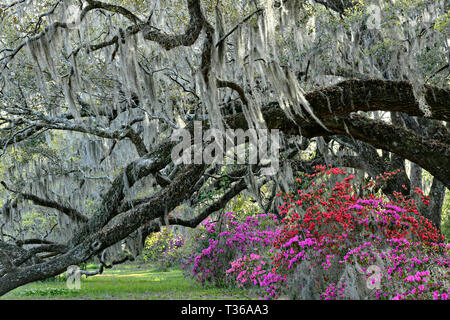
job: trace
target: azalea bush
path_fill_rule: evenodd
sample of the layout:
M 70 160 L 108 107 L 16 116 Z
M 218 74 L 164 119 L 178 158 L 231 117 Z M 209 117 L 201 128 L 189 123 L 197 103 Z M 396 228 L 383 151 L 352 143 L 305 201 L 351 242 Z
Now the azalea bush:
M 152 234 L 146 239 L 143 254 L 144 261 L 158 264 L 161 269 L 166 269 L 175 265 L 182 263 L 182 248 L 185 242 L 184 238 L 181 234 L 176 234 L 168 227 L 163 227 L 161 231 Z
M 260 215 L 240 221 L 235 213 L 227 213 L 224 220 L 226 229 L 218 228 L 218 224 L 207 220 L 204 225 L 205 231 L 202 236 L 208 245 L 192 257 L 193 271 L 201 281 L 219 279 L 241 287 L 258 288 L 265 299 L 278 299 L 282 294 L 294 299 L 446 299 L 449 293 L 450 247 L 444 243 L 444 237 L 433 224 L 419 213 L 417 203 L 396 191 L 390 198 L 374 193 L 386 179 L 393 178 L 398 171 L 383 174 L 375 181 L 369 182 L 360 193 L 353 183 L 354 176 L 341 169 L 322 166 L 318 166 L 315 174 L 305 176 L 297 179 L 299 189 L 294 193 L 279 193 L 278 197 L 282 200 L 277 215 Z M 416 189 L 424 206 L 428 205 L 429 200 L 420 189 Z M 264 222 L 271 219 L 270 229 L 266 229 Z
M 388 246 L 383 251 L 358 249 L 349 252 L 340 263 L 347 262 L 357 266 L 357 270 L 362 274 L 367 275 L 370 268 L 377 273 L 371 276 L 365 276 L 366 288 L 371 289 L 367 298 L 400 300 L 405 299 L 438 299 L 447 300 L 450 286 L 449 279 L 450 262 L 448 254 L 450 246 L 443 243 L 427 244 L 423 242 L 411 242 L 406 239 L 391 239 L 387 241 Z M 345 292 L 341 282 L 336 285 L 330 284 L 321 298 L 328 299 L 345 298 L 345 295 L 337 296 L 330 287 L 338 288 Z M 366 248 L 381 248 L 376 242 L 366 243 Z
M 225 276 L 227 271 L 230 267 L 230 263 L 236 259 L 249 255 L 256 256 L 270 249 L 277 235 L 274 231 L 275 227 L 276 219 L 275 215 L 263 214 L 239 218 L 237 214 L 232 212 L 228 212 L 222 214 L 218 220 L 214 221 L 207 219 L 203 221 L 193 240 L 196 245 L 192 253 L 184 264 L 184 268 L 188 274 L 195 278 L 205 285 L 207 283 L 221 286 L 232 283 L 236 280 Z
M 378 298 L 402 297 L 403 292 L 407 292 L 408 283 L 399 281 L 395 276 L 406 276 L 420 269 L 417 263 L 407 268 L 398 267 L 399 263 L 408 263 L 411 257 L 423 256 L 429 267 L 439 266 L 433 274 L 439 274 L 440 280 L 428 289 L 442 293 L 448 289 L 448 247 L 441 242 L 445 239 L 433 224 L 419 213 L 413 200 L 407 199 L 397 191 L 391 199 L 371 194 L 372 189 L 376 187 L 378 182 L 372 182 L 365 186 L 367 196 L 358 195 L 352 181 L 355 177 L 338 168 L 327 168 L 322 166 L 317 168 L 318 172 L 306 177 L 314 180 L 309 191 L 299 190 L 294 194 L 278 194 L 284 201 L 279 213 L 283 218 L 281 236 L 275 244 L 276 257 L 272 260 L 273 270 L 285 277 L 279 286 L 279 291 L 287 293 L 293 298 L 315 299 L 320 298 L 336 298 L 365 299 L 373 295 Z M 397 291 L 380 295 L 380 291 L 374 292 L 375 287 L 380 287 L 380 283 L 384 283 L 387 289 Z M 341 177 L 333 186 L 329 185 L 330 176 Z M 424 204 L 428 205 L 429 199 L 417 188 Z M 395 176 L 396 172 L 391 172 L 381 177 L 382 181 L 387 176 Z M 402 245 L 401 251 L 399 241 Z

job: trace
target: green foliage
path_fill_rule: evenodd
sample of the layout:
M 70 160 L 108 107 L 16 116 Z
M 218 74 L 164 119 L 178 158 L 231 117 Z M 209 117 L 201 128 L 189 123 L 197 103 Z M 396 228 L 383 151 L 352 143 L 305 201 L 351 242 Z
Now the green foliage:
M 99 266 L 95 264 L 90 264 L 86 265 L 85 269 L 88 270 L 95 270 L 99 269 Z
M 239 212 L 240 212 L 242 216 L 250 216 L 260 212 L 260 209 L 257 203 L 252 201 L 252 198 L 244 194 L 240 194 L 231 200 L 227 206 L 226 211 Z
M 184 239 L 181 235 L 177 235 L 168 227 L 163 227 L 161 231 L 151 235 L 146 239 L 143 254 L 144 261 L 147 263 L 154 263 L 158 264 L 161 270 L 165 270 L 177 264 L 181 263 L 182 255 L 182 248 L 184 244 Z
M 18 292 L 19 297 L 20 296 L 39 296 L 52 297 L 57 296 L 66 295 L 70 292 L 69 289 L 61 288 L 54 288 L 48 287 L 46 288 L 31 289 Z
M 450 9 L 447 13 L 442 16 L 437 18 L 435 23 L 434 25 L 434 29 L 443 32 L 448 31 L 450 27 Z
M 122 265 L 115 268 L 106 270 L 102 275 L 97 275 L 89 278 L 81 277 L 81 290 L 70 290 L 66 288 L 66 282 L 58 279 L 50 279 L 44 282 L 35 282 L 14 290 L 4 296 L 0 297 L 0 299 L 93 299 L 153 299 L 157 300 L 170 299 L 184 300 L 215 299 L 249 299 L 245 291 L 241 290 L 228 290 L 213 288 L 203 288 L 197 283 L 186 280 L 180 270 L 172 270 L 168 272 L 160 272 L 145 266 L 144 269 L 139 265 Z

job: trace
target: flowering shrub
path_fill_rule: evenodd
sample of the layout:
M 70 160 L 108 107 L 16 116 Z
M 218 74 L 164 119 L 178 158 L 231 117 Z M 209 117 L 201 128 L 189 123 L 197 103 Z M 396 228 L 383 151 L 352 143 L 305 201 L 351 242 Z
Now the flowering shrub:
M 367 274 L 368 265 L 376 263 L 381 268 L 378 277 L 368 277 L 366 283 L 369 288 L 373 289 L 371 293 L 377 299 L 391 299 L 395 300 L 406 299 L 448 299 L 449 287 L 450 289 L 448 277 L 450 270 L 450 263 L 449 254 L 450 245 L 442 243 L 436 243 L 428 245 L 423 242 L 410 242 L 405 239 L 391 239 L 387 241 L 388 246 L 383 252 L 376 252 L 373 250 L 365 250 L 358 254 L 355 249 L 354 252 L 348 252 L 341 263 L 352 260 L 356 263 L 360 262 L 359 271 L 363 274 Z M 328 299 L 335 299 L 335 296 L 324 294 L 323 298 Z M 366 247 L 375 247 L 377 242 L 373 242 Z
M 276 219 L 274 215 L 265 214 L 261 214 L 254 217 L 249 216 L 239 220 L 235 213 L 228 212 L 221 215 L 220 221 L 214 221 L 207 219 L 202 222 L 199 233 L 193 240 L 198 245 L 185 263 L 184 268 L 198 280 L 202 283 L 213 283 L 217 285 L 223 285 L 235 280 L 225 276 L 226 275 L 232 261 L 239 258 L 244 259 L 248 256 L 255 258 L 268 247 L 271 248 L 273 242 L 277 235 L 272 229 Z
M 206 220 L 205 227 L 209 246 L 194 257 L 194 271 L 201 280 L 221 279 L 248 288 L 252 286 L 264 290 L 266 299 L 274 299 L 286 294 L 291 298 L 316 299 L 448 299 L 449 273 L 450 268 L 449 245 L 443 244 L 444 238 L 430 221 L 420 214 L 414 201 L 406 198 L 400 193 L 395 193 L 391 199 L 371 194 L 379 182 L 372 182 L 364 187 L 366 194 L 358 195 L 352 183 L 354 176 L 341 169 L 319 166 L 315 174 L 305 176 L 311 186 L 310 190 L 300 189 L 295 193 L 279 193 L 278 197 L 283 200 L 277 218 L 271 215 L 260 215 L 240 222 L 234 213 L 226 214 L 226 230 L 216 228 L 218 224 Z M 264 228 L 262 221 L 268 217 L 273 221 L 270 231 Z M 425 206 L 429 200 L 420 189 L 416 190 Z M 379 176 L 381 181 L 390 176 L 395 176 L 396 171 Z M 301 179 L 297 179 L 299 186 L 303 184 Z
M 312 190 L 308 191 L 298 190 L 296 194 L 278 194 L 286 201 L 279 207 L 283 226 L 281 236 L 275 244 L 276 254 L 272 262 L 274 271 L 285 276 L 286 284 L 280 282 L 279 290 L 288 293 L 291 297 L 335 299 L 340 298 L 360 299 L 369 297 L 377 286 L 376 298 L 395 298 L 398 292 L 422 292 L 422 297 L 426 297 L 423 290 L 408 288 L 409 284 L 399 282 L 395 276 L 413 272 L 418 268 L 417 263 L 405 268 L 399 267 L 399 263 L 406 263 L 421 253 L 429 268 L 433 267 L 435 276 L 440 279 L 428 288 L 442 293 L 448 289 L 448 272 L 449 268 L 448 249 L 444 244 L 437 244 L 445 239 L 430 221 L 419 214 L 413 201 L 407 199 L 400 193 L 394 193 L 393 199 L 387 199 L 370 194 L 366 197 L 358 196 L 351 182 L 355 176 L 347 174 L 343 169 L 317 167 L 317 173 L 307 177 L 327 182 L 327 176 L 334 175 L 343 177 L 332 188 L 323 182 L 319 184 L 312 182 Z M 422 195 L 422 200 L 426 206 L 429 199 Z M 364 187 L 368 189 L 374 186 L 373 182 Z M 386 175 L 396 175 L 394 171 Z M 399 248 L 401 242 L 404 247 Z M 375 270 L 377 274 L 371 275 Z
M 155 262 L 159 264 L 162 269 L 166 269 L 176 264 L 181 263 L 182 257 L 181 248 L 183 247 L 185 240 L 181 235 L 175 235 L 168 227 L 164 227 L 160 232 L 154 233 L 146 239 L 144 248 L 143 253 L 143 257 L 145 262 Z

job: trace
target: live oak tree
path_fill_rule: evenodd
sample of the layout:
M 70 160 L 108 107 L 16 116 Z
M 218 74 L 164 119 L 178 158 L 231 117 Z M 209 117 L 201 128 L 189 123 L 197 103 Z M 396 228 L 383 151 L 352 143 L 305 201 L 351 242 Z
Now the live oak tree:
M 96 273 L 139 254 L 143 239 L 165 224 L 195 227 L 208 216 L 219 211 L 242 192 L 247 191 L 264 212 L 276 210 L 275 191 L 289 189 L 294 176 L 302 172 L 311 172 L 314 165 L 323 164 L 352 168 L 361 181 L 388 171 L 403 170 L 380 188 L 387 197 L 398 191 L 414 198 L 414 187 L 425 188 L 432 202 L 421 210 L 439 227 L 445 192 L 450 184 L 450 173 L 449 4 L 445 1 L 369 1 L 335 0 L 313 1 L 288 0 L 170 1 L 19 0 L 0 3 L 0 133 L 2 184 L 0 243 L 0 295 L 27 283 L 52 277 L 93 257 L 100 257 L 101 267 Z M 177 142 L 170 139 L 175 129 L 194 129 L 194 120 L 215 129 L 279 129 L 282 135 L 279 172 L 272 176 L 262 176 L 261 171 L 265 164 L 245 165 L 174 164 L 170 153 Z

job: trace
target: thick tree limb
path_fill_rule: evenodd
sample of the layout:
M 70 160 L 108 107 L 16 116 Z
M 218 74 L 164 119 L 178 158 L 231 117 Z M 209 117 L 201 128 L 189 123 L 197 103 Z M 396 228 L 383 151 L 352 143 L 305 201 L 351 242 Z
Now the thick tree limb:
M 442 139 L 436 140 L 421 136 L 403 128 L 393 126 L 381 121 L 371 120 L 355 114 L 349 114 L 356 111 L 375 111 L 379 110 L 403 112 L 414 116 L 422 116 L 422 112 L 415 100 L 411 85 L 405 81 L 359 80 L 349 80 L 335 86 L 315 90 L 305 95 L 315 114 L 329 130 L 326 130 L 316 123 L 314 119 L 306 119 L 299 116 L 294 117 L 295 123 L 290 120 L 281 109 L 277 103 L 271 103 L 262 110 L 268 129 L 278 129 L 287 134 L 296 135 L 300 133 L 306 137 L 325 136 L 338 134 L 352 137 L 370 144 L 374 147 L 390 151 L 418 164 L 434 175 L 448 187 L 450 183 L 449 154 L 450 146 L 443 141 L 448 141 L 450 137 L 444 135 Z M 431 87 L 426 87 L 426 98 L 432 113 L 432 118 L 443 120 L 450 118 L 450 90 Z M 245 118 L 240 113 L 226 119 L 228 125 L 233 128 L 248 128 Z
M 89 0 L 87 0 L 88 4 L 94 9 L 101 9 L 112 12 L 117 13 L 125 17 L 135 24 L 143 22 L 137 16 L 130 11 L 124 7 L 117 5 L 110 4 L 99 1 Z
M 21 265 L 34 256 L 38 253 L 48 252 L 57 253 L 63 253 L 67 251 L 67 247 L 65 245 L 57 244 L 45 244 L 32 248 L 28 250 L 21 256 L 13 261 L 13 262 L 15 266 L 19 266 Z
M 442 181 L 448 187 L 450 187 L 450 146 L 439 141 L 424 137 L 402 128 L 393 126 L 382 121 L 371 120 L 355 114 L 350 116 L 348 119 L 342 118 L 338 120 L 328 120 L 323 123 L 335 134 L 340 134 L 349 136 L 368 143 L 376 148 L 387 150 L 416 163 Z M 316 126 L 303 131 L 306 136 L 310 137 L 328 135 L 321 127 Z
M 317 89 L 306 94 L 305 97 L 310 104 L 315 114 L 322 119 L 338 116 L 345 116 L 352 112 L 361 111 L 393 111 L 402 112 L 412 116 L 424 117 L 424 113 L 419 107 L 414 95 L 412 86 L 409 82 L 403 81 L 398 81 L 378 80 L 373 79 L 369 80 L 348 80 L 340 83 L 335 86 Z M 450 121 L 450 89 L 444 89 L 431 86 L 425 84 L 425 98 L 431 112 L 430 118 L 442 121 Z
M 203 27 L 203 23 L 204 19 L 199 0 L 187 0 L 187 5 L 190 18 L 189 22 L 184 33 L 185 34 L 173 35 L 169 35 L 162 32 L 151 26 L 147 25 L 143 25 L 142 28 L 144 39 L 156 42 L 168 51 L 176 47 L 181 46 L 190 46 L 195 43 Z

